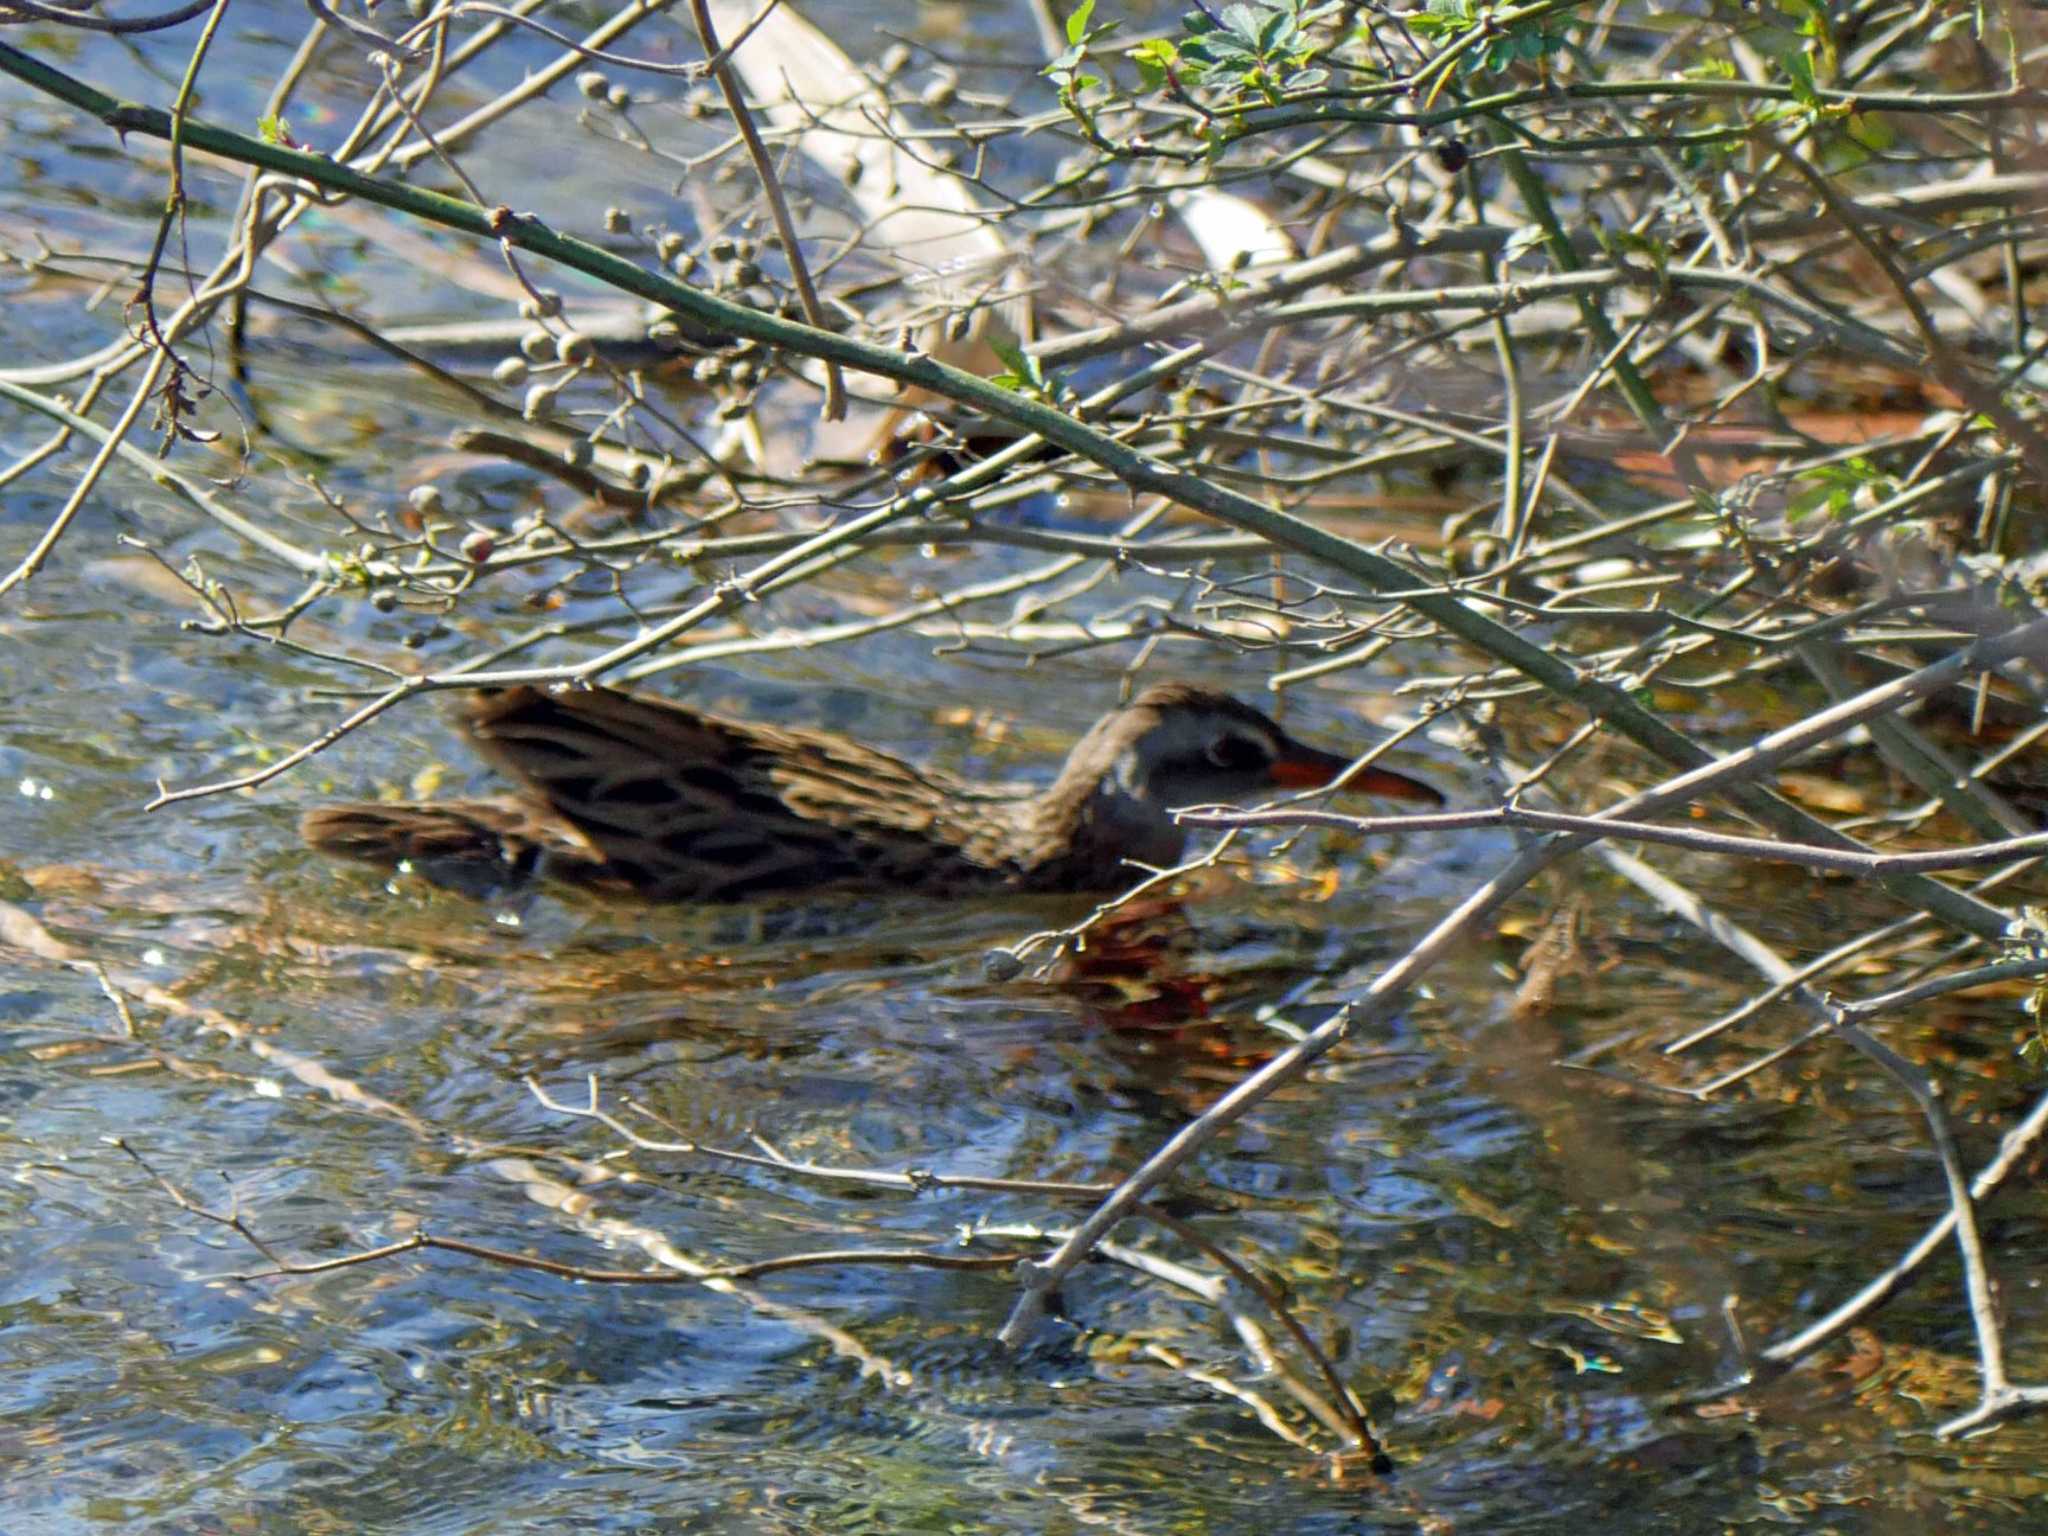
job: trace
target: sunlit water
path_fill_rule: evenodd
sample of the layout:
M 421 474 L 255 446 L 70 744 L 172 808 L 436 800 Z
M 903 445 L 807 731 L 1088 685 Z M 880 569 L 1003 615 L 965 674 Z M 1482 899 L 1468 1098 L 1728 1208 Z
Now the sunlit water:
M 1516 941 L 1468 948 L 1390 1025 L 1353 1041 L 1201 1159 L 1169 1204 L 1278 1291 L 1372 1414 L 1396 1468 L 1389 1482 L 1324 1456 L 1334 1442 L 1230 1321 L 1247 1317 L 1312 1394 L 1322 1386 L 1249 1288 L 1216 1303 L 1114 1263 L 1084 1268 L 1031 1348 L 1010 1356 L 992 1340 L 1015 1295 L 1007 1273 L 833 1264 L 722 1286 L 593 1284 L 447 1253 L 410 1252 L 312 1276 L 244 1278 L 278 1257 L 325 1260 L 426 1232 L 590 1270 L 652 1269 L 651 1247 L 708 1268 L 831 1249 L 1013 1252 L 1087 1208 L 1031 1194 L 884 1191 L 669 1151 L 624 1155 L 613 1131 L 545 1107 L 524 1081 L 577 1104 L 590 1089 L 647 1136 L 851 1169 L 1070 1180 L 1113 1179 L 1285 1041 L 1277 1026 L 1313 1027 L 1501 858 L 1503 841 L 1304 845 L 1279 883 L 1223 879 L 1124 964 L 997 983 L 987 951 L 1084 911 L 1076 903 L 836 899 L 751 913 L 629 910 L 532 893 L 486 903 L 318 862 L 295 845 L 300 807 L 470 762 L 431 710 L 401 714 L 261 793 L 142 813 L 154 786 L 246 770 L 332 718 L 307 662 L 179 630 L 189 611 L 112 543 L 125 530 L 185 553 L 238 554 L 128 474 L 0 622 L 0 896 L 121 981 L 135 1032 L 91 976 L 12 934 L 0 957 L 0 1121 L 10 1174 L 0 1205 L 0 1438 L 9 1459 L 4 1530 L 941 1530 L 1718 1530 L 1739 1525 L 1896 1531 L 2041 1528 L 2040 1436 L 2022 1425 L 1972 1448 L 1936 1447 L 1925 1430 L 1969 1401 L 1971 1343 L 1950 1265 L 1887 1312 L 1863 1343 L 1748 1399 L 1707 1395 L 1742 1365 L 1725 1300 L 1752 1344 L 1818 1313 L 1911 1241 L 1943 1206 L 1940 1176 L 1897 1098 L 1833 1057 L 1803 1061 L 1723 1104 L 1696 1106 L 1554 1064 L 1594 1043 L 1744 996 L 1725 959 L 1593 875 L 1590 963 L 1534 1023 L 1508 1013 Z M 1026 676 L 895 637 L 823 658 L 700 675 L 697 697 L 822 725 L 975 771 L 1039 770 L 1112 696 L 1108 665 Z M 0 109 L 53 180 L 0 189 L 84 242 L 137 251 L 159 182 L 95 131 L 6 87 Z M 393 379 L 305 368 L 319 403 L 288 425 L 306 451 L 379 436 L 421 455 Z M 1995 1209 L 2014 1346 L 2040 1341 L 2042 1225 L 2021 1199 Z M 2026 1095 L 2005 1073 L 2010 1017 L 1955 1009 L 1931 1022 L 1928 1052 L 1972 1028 L 1996 1043 L 1975 1110 L 1994 1122 Z M 1825 943 L 1830 918 L 1803 887 L 1719 892 L 1788 946 Z M 11 485 L 0 508 L 0 563 L 12 567 L 55 511 L 63 472 Z M 85 48 L 103 80 L 163 101 L 176 53 Z M 43 302 L 38 355 L 57 357 L 107 333 L 67 303 Z M 1165 1230 L 1133 1225 L 1122 1241 L 1210 1276 L 1216 1266 Z M 1357 722 L 1334 697 L 1304 695 L 1303 734 L 1336 742 Z M 396 452 L 330 472 L 389 496 L 404 482 Z M 936 704 L 965 696 L 1023 739 L 991 744 Z M 279 476 L 240 488 L 243 506 L 304 493 Z M 236 569 L 277 599 L 292 583 L 259 560 Z M 1249 692 L 1258 675 L 1208 658 L 1189 664 Z M 1525 936 L 1563 893 L 1548 888 L 1518 907 Z M 241 122 L 255 109 L 227 89 L 208 106 Z M 251 68 L 275 69 L 275 48 L 241 38 Z M 11 452 L 40 429 L 0 414 Z

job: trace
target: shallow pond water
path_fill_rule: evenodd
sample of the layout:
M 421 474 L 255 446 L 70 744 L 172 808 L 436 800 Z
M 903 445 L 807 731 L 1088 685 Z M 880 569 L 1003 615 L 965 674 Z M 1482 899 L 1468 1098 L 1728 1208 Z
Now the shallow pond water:
M 586 1271 L 713 1269 L 821 1251 L 918 1249 L 957 1260 L 1023 1254 L 1089 1206 L 1019 1189 L 885 1189 L 761 1164 L 770 1155 L 825 1169 L 1084 1182 L 1115 1179 L 1301 1029 L 1316 1025 L 1504 858 L 1505 837 L 1307 842 L 1255 877 L 1224 871 L 1184 907 L 1052 974 L 992 980 L 988 952 L 1087 910 L 1066 900 L 839 898 L 746 911 L 630 908 L 543 890 L 483 901 L 320 861 L 297 845 L 297 812 L 334 795 L 461 789 L 476 765 L 434 709 L 400 711 L 265 789 L 142 811 L 155 788 L 247 770 L 320 730 L 336 710 L 316 661 L 180 627 L 192 609 L 115 535 L 228 561 L 249 592 L 280 602 L 295 582 L 119 471 L 87 523 L 0 618 L 0 1060 L 0 1439 L 11 1455 L 5 1531 L 927 1530 L 1712 1531 L 1768 1524 L 1841 1531 L 2048 1529 L 2037 1426 L 1950 1446 L 1927 1432 L 1971 1400 L 1972 1339 L 1949 1262 L 1842 1346 L 1766 1389 L 1724 1393 L 1749 1348 L 1825 1311 L 1921 1234 L 1946 1197 L 1914 1116 L 1872 1075 L 1816 1053 L 1708 1105 L 1656 1094 L 1626 1052 L 1568 1072 L 1560 1060 L 1740 1001 L 1750 985 L 1719 952 L 1592 865 L 1529 893 L 1498 938 L 1466 946 L 1391 1023 L 1361 1034 L 1200 1158 L 1164 1206 L 1249 1271 L 1241 1277 L 1166 1223 L 1131 1224 L 1020 1353 L 993 1341 L 1016 1293 L 1009 1270 L 837 1262 L 709 1283 L 608 1284 L 450 1251 L 406 1251 L 314 1274 L 250 1275 L 431 1235 Z M 966 772 L 1039 774 L 1114 695 L 1115 656 L 1031 673 L 901 632 L 838 650 L 699 669 L 663 684 L 708 704 L 837 729 Z M 395 497 L 439 442 L 396 372 L 295 360 L 280 348 L 256 359 L 258 395 L 292 373 L 303 389 L 282 449 L 235 489 L 240 505 L 311 520 L 303 473 Z M 16 173 L 5 206 L 68 209 L 54 226 L 131 251 L 158 186 L 96 131 L 0 88 Z M 1982 1064 L 1958 1106 L 1973 1163 L 2028 1095 L 2010 1003 L 1952 1004 L 1891 1037 L 1909 1055 Z M 1812 952 L 1873 908 L 1847 884 L 1755 875 L 1709 892 L 1790 951 Z M 1993 1204 L 2010 1346 L 2040 1359 L 2047 1233 L 2025 1192 Z M 1325 1388 L 1266 1303 L 1278 1296 L 1375 1421 L 1393 1472 L 1333 1454 Z M 1509 1007 L 1527 941 L 1574 898 L 1588 902 L 1583 955 L 1547 1011 Z M 61 464 L 0 491 L 0 566 L 21 559 L 63 497 Z M 1342 743 L 1385 698 L 1302 689 L 1289 724 L 1311 740 Z M 102 80 L 159 100 L 176 56 L 85 46 Z M 625 1149 L 616 1131 L 542 1101 L 590 1094 L 649 1138 L 756 1155 Z M 1192 648 L 1158 664 L 1255 695 L 1255 666 Z M 106 328 L 53 302 L 36 355 L 61 358 Z M 360 607 L 332 632 L 401 648 L 418 626 Z M 1466 792 L 1468 764 L 1428 746 L 1404 760 Z M 351 279 L 388 282 L 403 263 L 368 251 Z M 241 36 L 250 69 L 277 67 L 274 43 Z M 245 122 L 256 108 L 230 88 L 207 108 Z M 0 411 L 10 456 L 39 429 Z

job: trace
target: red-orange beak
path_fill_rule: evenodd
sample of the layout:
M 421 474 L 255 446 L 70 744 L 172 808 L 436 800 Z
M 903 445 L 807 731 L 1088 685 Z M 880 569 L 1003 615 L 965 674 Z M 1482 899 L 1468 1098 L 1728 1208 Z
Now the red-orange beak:
M 1320 788 L 1333 783 L 1350 765 L 1352 759 L 1322 751 L 1290 741 L 1287 754 L 1270 764 L 1269 775 L 1274 785 L 1288 789 Z M 1351 776 L 1345 787 L 1345 792 L 1358 792 L 1437 805 L 1444 803 L 1444 794 L 1425 782 L 1388 769 L 1369 767 Z

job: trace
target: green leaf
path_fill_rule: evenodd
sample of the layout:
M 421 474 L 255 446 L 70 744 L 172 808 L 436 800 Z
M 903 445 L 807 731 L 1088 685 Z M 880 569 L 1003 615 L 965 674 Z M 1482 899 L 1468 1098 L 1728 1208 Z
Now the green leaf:
M 1084 44 L 1088 36 L 1088 24 L 1094 8 L 1095 0 L 1082 0 L 1082 2 L 1067 19 L 1065 29 L 1067 41 L 1077 49 Z
M 1795 518 L 1823 508 L 1836 519 L 1851 516 L 1858 508 L 1859 495 L 1873 494 L 1880 498 L 1888 496 L 1897 489 L 1897 481 L 1866 456 L 1858 455 L 1840 463 L 1815 466 L 1801 472 L 1796 478 L 1809 486 L 1788 500 L 1787 513 Z
M 1791 51 L 1780 55 L 1776 61 L 1786 76 L 1794 97 L 1801 105 L 1810 109 L 1817 109 L 1822 105 L 1816 86 L 1812 59 L 1802 51 Z
M 1314 73 L 1298 86 L 1292 78 L 1305 70 L 1321 49 L 1307 33 L 1308 25 L 1342 15 L 1343 6 L 1328 0 L 1304 8 L 1301 0 L 1237 0 L 1217 14 L 1193 13 L 1184 18 L 1187 31 L 1179 46 L 1177 61 L 1186 79 L 1216 88 L 1234 97 L 1253 92 L 1269 102 L 1281 101 L 1284 88 L 1311 89 L 1328 78 Z
M 1447 41 L 1471 29 L 1478 23 L 1475 11 L 1466 0 L 1430 0 L 1426 11 L 1409 15 L 1406 20 L 1408 26 L 1425 39 Z
M 1896 134 L 1885 115 L 1871 112 L 1856 112 L 1848 117 L 1847 130 L 1851 137 L 1865 148 L 1875 152 L 1881 152 L 1892 148 L 1896 141 Z
M 1014 393 L 1042 396 L 1049 392 L 1049 383 L 1040 361 L 1023 350 L 1016 339 L 997 336 L 990 339 L 991 348 L 1006 368 L 1006 372 L 992 378 L 993 383 Z
M 1787 0 L 1791 6 L 1805 15 L 1798 29 L 1802 35 L 1815 41 L 1828 77 L 1834 79 L 1838 68 L 1837 40 L 1828 8 L 1821 0 Z
M 1800 519 L 1826 505 L 1832 511 L 1836 510 L 1833 503 L 1842 496 L 1841 491 L 1823 486 L 1810 489 L 1791 498 L 1786 505 L 1786 512 L 1789 518 Z
M 1127 55 L 1138 69 L 1147 89 L 1157 89 L 1166 83 L 1172 70 L 1179 62 L 1179 52 L 1171 41 L 1161 38 L 1148 40 L 1131 48 Z

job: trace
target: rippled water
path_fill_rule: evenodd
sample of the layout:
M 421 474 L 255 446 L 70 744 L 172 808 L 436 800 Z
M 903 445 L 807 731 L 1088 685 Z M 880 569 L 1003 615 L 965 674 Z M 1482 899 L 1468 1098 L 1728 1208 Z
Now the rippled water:
M 642 1106 L 647 1135 L 846 1168 L 1075 1180 L 1113 1179 L 1283 1042 L 1273 1020 L 1311 1027 L 1501 859 L 1492 834 L 1427 845 L 1307 845 L 1282 883 L 1227 879 L 1130 951 L 1050 978 L 988 979 L 986 952 L 1083 910 L 1063 901 L 836 900 L 743 913 L 615 908 L 542 892 L 488 904 L 312 859 L 292 830 L 304 805 L 472 764 L 432 710 L 403 713 L 262 792 L 142 813 L 154 786 L 247 769 L 331 719 L 307 662 L 180 629 L 186 610 L 113 535 L 142 532 L 170 553 L 221 552 L 274 599 L 292 583 L 179 515 L 130 474 L 26 594 L 0 605 L 0 894 L 18 916 L 0 942 L 0 1440 L 11 1463 L 4 1530 L 484 1530 L 1713 1530 L 1763 1524 L 1860 1531 L 2044 1529 L 2038 1430 L 1937 1447 L 1924 1431 L 1969 1401 L 1972 1344 L 1949 1267 L 1891 1308 L 1862 1343 L 1745 1399 L 1694 1398 L 1739 1366 L 1724 1299 L 1755 1343 L 1843 1297 L 1943 1208 L 1939 1171 L 1895 1097 L 1828 1056 L 1706 1107 L 1555 1065 L 1590 1044 L 1744 995 L 1726 960 L 1594 872 L 1588 965 L 1544 1017 L 1512 1017 L 1506 973 L 1562 886 L 1517 908 L 1520 937 L 1469 947 L 1407 1011 L 1259 1110 L 1179 1185 L 1169 1207 L 1281 1294 L 1376 1420 L 1397 1471 L 1379 1483 L 1302 1406 L 1323 1389 L 1246 1283 L 1208 1298 L 1117 1263 L 1084 1268 L 1031 1348 L 1011 1357 L 992 1340 L 1015 1295 L 1007 1272 L 834 1265 L 710 1285 L 598 1285 L 440 1251 L 268 1279 L 264 1254 L 319 1261 L 428 1233 L 585 1269 L 648 1269 L 652 1252 L 711 1267 L 849 1247 L 1005 1254 L 1086 1209 L 1023 1193 L 876 1190 L 673 1151 L 621 1155 L 616 1134 L 544 1106 L 524 1085 Z M 822 725 L 970 770 L 1038 771 L 1112 696 L 1108 663 L 1026 676 L 897 637 L 818 657 L 691 675 L 692 696 Z M 6 88 L 0 112 L 56 182 L 4 188 L 10 208 L 70 198 L 74 229 L 130 245 L 154 187 L 88 130 Z M 391 377 L 308 371 L 306 431 L 413 443 Z M 1974 1113 L 1995 1124 L 2029 1090 L 2007 1073 L 2010 1012 L 1949 1011 L 1901 1045 L 1935 1055 L 1991 1039 Z M 1996 1207 L 2012 1346 L 2040 1354 L 2042 1224 L 2022 1197 Z M 1818 946 L 1855 896 L 1760 884 L 1716 893 L 1786 944 Z M 0 564 L 13 565 L 54 512 L 67 481 L 55 472 L 0 492 Z M 1305 693 L 1296 728 L 1335 743 L 1358 725 L 1354 699 Z M 1159 1226 L 1129 1227 L 1122 1241 L 1209 1278 L 1218 1264 Z M 37 350 L 58 357 L 98 331 L 57 303 Z M 1189 651 L 1199 676 L 1252 691 L 1255 671 Z M 935 701 L 965 698 L 1013 733 L 993 742 Z M 70 957 L 108 968 L 123 1012 Z M 0 413 L 10 452 L 36 429 Z

